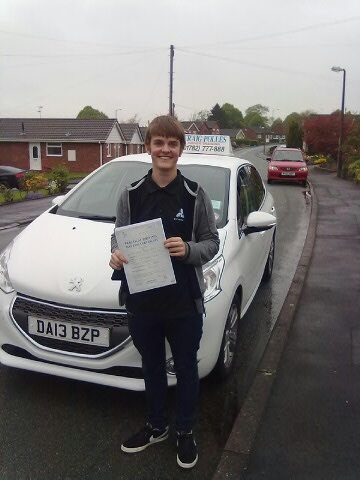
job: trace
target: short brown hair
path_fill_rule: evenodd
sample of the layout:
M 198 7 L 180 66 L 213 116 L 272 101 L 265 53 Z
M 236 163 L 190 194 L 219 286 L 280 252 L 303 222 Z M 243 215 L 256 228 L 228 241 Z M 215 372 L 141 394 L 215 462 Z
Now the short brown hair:
M 147 129 L 145 139 L 145 145 L 149 145 L 153 136 L 173 137 L 178 139 L 182 148 L 186 147 L 185 146 L 185 132 L 182 124 L 177 120 L 173 117 L 169 115 L 164 115 L 156 117 L 152 120 Z

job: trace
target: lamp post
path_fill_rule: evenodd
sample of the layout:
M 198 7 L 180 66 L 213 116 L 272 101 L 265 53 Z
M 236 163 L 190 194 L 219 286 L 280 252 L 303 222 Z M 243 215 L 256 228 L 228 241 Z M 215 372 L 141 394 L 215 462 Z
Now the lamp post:
M 344 68 L 338 67 L 332 67 L 331 70 L 338 73 L 343 71 L 343 82 L 342 95 L 341 114 L 340 127 L 339 142 L 337 160 L 337 176 L 341 178 L 342 168 L 342 152 L 343 136 L 344 116 L 345 94 L 346 71 Z
M 263 137 L 263 153 L 265 156 L 266 146 L 266 138 L 265 127 L 263 126 L 259 127 L 262 129 Z
M 115 111 L 115 118 L 117 121 L 117 112 L 123 110 L 121 108 L 117 108 Z

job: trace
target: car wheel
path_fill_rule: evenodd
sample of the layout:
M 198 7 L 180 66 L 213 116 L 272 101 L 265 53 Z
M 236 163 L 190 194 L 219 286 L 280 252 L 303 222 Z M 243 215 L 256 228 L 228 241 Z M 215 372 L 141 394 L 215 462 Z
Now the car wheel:
M 231 304 L 227 318 L 224 331 L 218 359 L 214 369 L 215 377 L 219 380 L 225 379 L 230 373 L 234 364 L 236 348 L 238 340 L 238 334 L 240 315 L 240 310 L 241 306 L 239 296 L 235 295 Z
M 307 181 L 305 180 L 301 182 L 303 187 L 307 187 Z
M 274 261 L 275 249 L 275 234 L 274 234 L 271 241 L 268 257 L 266 263 L 263 274 L 262 281 L 269 281 L 272 275 Z
M 271 179 L 267 179 L 267 183 L 270 184 L 272 183 L 272 180 Z

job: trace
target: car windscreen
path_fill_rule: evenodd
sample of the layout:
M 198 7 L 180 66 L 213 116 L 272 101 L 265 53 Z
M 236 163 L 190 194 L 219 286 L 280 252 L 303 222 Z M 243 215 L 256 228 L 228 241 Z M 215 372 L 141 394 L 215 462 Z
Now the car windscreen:
M 56 214 L 109 222 L 115 221 L 117 203 L 120 195 L 126 186 L 146 175 L 151 167 L 151 163 L 137 162 L 129 162 L 125 160 L 107 164 L 95 173 L 84 180 L 63 202 L 56 210 Z M 228 198 L 230 171 L 226 168 L 203 165 L 178 165 L 179 169 L 183 175 L 191 180 L 199 183 L 208 193 L 211 199 L 217 221 L 217 225 L 220 229 L 227 223 Z
M 301 152 L 295 150 L 291 151 L 281 150 L 276 150 L 274 153 L 272 160 L 275 161 L 287 161 L 304 162 L 304 160 Z

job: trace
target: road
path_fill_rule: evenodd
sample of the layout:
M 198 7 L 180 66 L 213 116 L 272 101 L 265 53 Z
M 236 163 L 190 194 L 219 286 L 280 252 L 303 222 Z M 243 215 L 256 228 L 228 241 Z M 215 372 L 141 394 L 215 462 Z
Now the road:
M 167 442 L 133 456 L 122 454 L 119 449 L 122 438 L 137 429 L 145 421 L 145 398 L 143 393 L 125 391 L 17 370 L 0 367 L 0 478 L 13 479 L 77 479 L 172 480 L 183 476 L 176 466 L 176 453 L 174 432 Z M 237 352 L 234 372 L 226 382 L 219 384 L 210 377 L 202 380 L 196 434 L 200 457 L 196 470 L 186 473 L 189 479 L 211 479 L 237 413 L 245 397 L 286 295 L 295 271 L 306 235 L 310 212 L 309 196 L 303 187 L 295 185 L 275 185 L 268 186 L 275 199 L 278 216 L 275 262 L 272 282 L 261 286 L 252 305 L 243 319 L 240 328 L 240 341 Z M 237 150 L 236 155 L 252 160 L 265 179 L 267 165 L 260 147 Z M 0 249 L 24 227 L 16 226 L 10 229 L 0 230 Z M 174 389 L 169 389 L 169 401 L 170 423 L 174 424 L 176 403 Z M 30 212 L 46 208 L 35 200 Z

